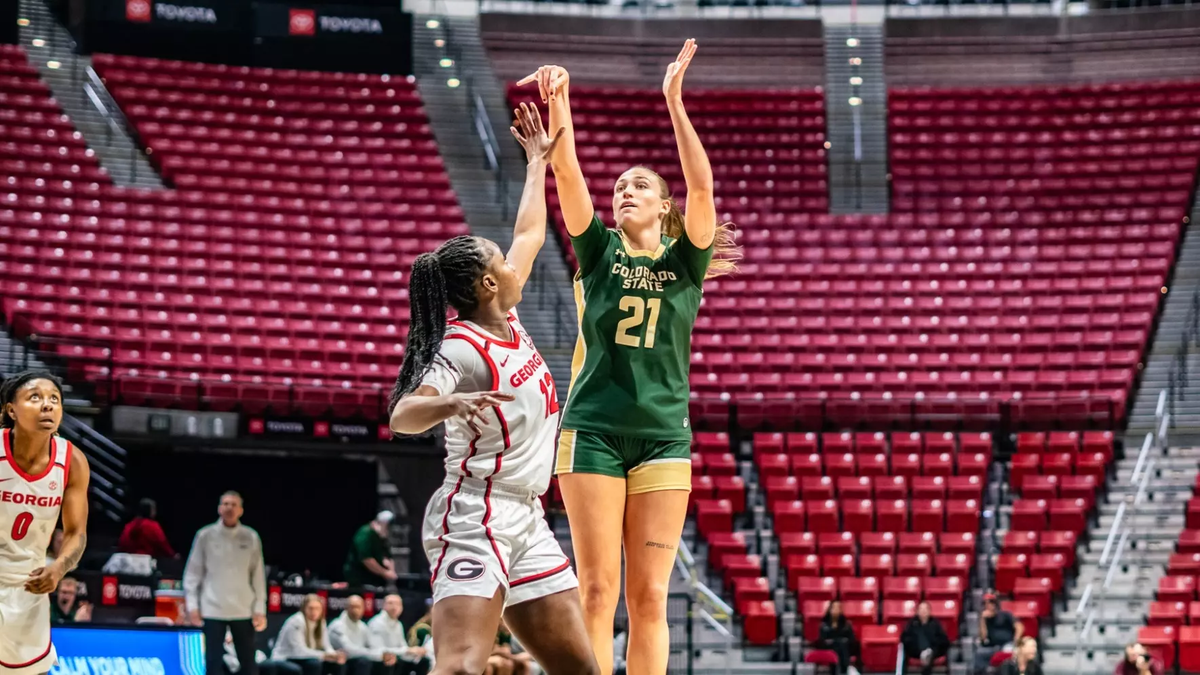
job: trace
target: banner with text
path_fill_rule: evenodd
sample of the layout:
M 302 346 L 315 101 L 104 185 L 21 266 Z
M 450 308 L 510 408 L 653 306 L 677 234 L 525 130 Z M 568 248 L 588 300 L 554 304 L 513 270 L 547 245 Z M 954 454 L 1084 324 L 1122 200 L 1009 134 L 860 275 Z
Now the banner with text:
M 363 5 L 256 3 L 254 7 L 256 39 L 256 62 L 263 65 L 292 64 L 288 67 L 386 73 L 404 75 L 411 73 L 411 16 L 398 8 Z
M 146 675 L 205 675 L 203 634 L 197 629 L 165 629 L 137 628 L 121 629 L 54 626 L 51 638 L 58 655 L 58 663 L 49 670 L 50 675 L 97 675 L 101 674 Z

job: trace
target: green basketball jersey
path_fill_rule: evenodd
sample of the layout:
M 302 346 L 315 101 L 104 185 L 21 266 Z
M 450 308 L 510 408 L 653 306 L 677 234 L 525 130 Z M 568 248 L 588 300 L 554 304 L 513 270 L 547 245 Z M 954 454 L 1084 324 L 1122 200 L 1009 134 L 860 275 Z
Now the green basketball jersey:
M 574 282 L 580 332 L 572 365 L 572 378 L 562 428 L 660 440 L 688 439 L 692 435 L 688 413 L 691 332 L 701 303 L 703 281 L 714 249 L 700 250 L 688 240 L 686 233 L 677 241 L 664 236 L 656 251 L 634 250 L 618 231 L 608 229 L 595 215 L 586 231 L 571 240 L 580 267 Z

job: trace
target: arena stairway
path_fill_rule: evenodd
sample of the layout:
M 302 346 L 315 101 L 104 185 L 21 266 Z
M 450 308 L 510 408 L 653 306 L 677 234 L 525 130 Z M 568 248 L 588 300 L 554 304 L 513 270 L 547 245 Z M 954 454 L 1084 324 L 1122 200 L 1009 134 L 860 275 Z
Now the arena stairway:
M 496 81 L 479 39 L 476 17 L 464 18 L 421 16 L 414 23 L 414 49 L 418 86 L 451 181 L 472 232 L 497 242 L 505 250 L 511 241 L 512 229 L 524 183 L 526 162 L 523 150 L 510 135 L 511 111 L 504 100 L 503 89 Z M 520 316 L 560 385 L 560 397 L 565 397 L 576 330 L 570 271 L 567 267 L 559 239 L 550 231 L 519 308 Z M 504 180 L 498 181 L 488 159 L 489 144 Z M 458 78 L 460 86 L 446 86 L 450 77 Z M 443 59 L 449 59 L 450 66 L 442 67 Z M 444 40 L 444 47 L 437 47 L 437 40 Z
M 825 27 L 826 73 L 825 101 L 828 139 L 831 145 L 828 152 L 830 205 L 832 213 L 887 213 L 889 201 L 887 123 L 887 95 L 883 72 L 883 29 L 880 23 L 866 23 L 851 25 L 827 23 Z M 854 135 L 857 124 L 860 132 Z
M 1145 367 L 1141 374 L 1140 389 L 1129 414 L 1129 433 L 1140 437 L 1153 429 L 1159 393 L 1168 388 L 1171 368 L 1176 359 L 1184 331 L 1187 327 L 1186 318 L 1200 290 L 1200 236 L 1191 236 L 1200 212 L 1200 193 L 1194 196 L 1188 224 L 1185 228 L 1172 275 L 1169 279 L 1169 290 L 1158 321 L 1154 341 L 1144 358 Z M 1181 397 L 1172 413 L 1175 436 L 1200 434 L 1200 378 L 1194 377 L 1184 385 Z M 1188 372 L 1200 374 L 1200 353 L 1193 351 L 1188 358 Z
M 148 189 L 163 189 L 163 183 L 143 152 L 129 134 L 130 127 L 119 108 L 91 67 L 92 57 L 76 53 L 76 43 L 66 29 L 60 24 L 42 0 L 19 0 L 20 16 L 29 20 L 29 25 L 19 28 L 20 43 L 26 50 L 55 99 L 80 132 L 116 185 Z
M 1125 645 L 1135 639 L 1152 602 L 1185 523 L 1184 511 L 1197 475 L 1197 460 L 1200 456 L 1194 448 L 1169 448 L 1163 456 L 1152 456 L 1154 466 L 1145 500 L 1134 509 L 1133 502 L 1136 490 L 1130 483 L 1141 447 L 1128 443 L 1124 457 L 1116 461 L 1098 508 L 1098 516 L 1088 529 L 1088 539 L 1078 548 L 1079 574 L 1055 612 L 1055 620 L 1049 633 L 1043 632 L 1042 652 L 1047 675 L 1076 673 L 1081 664 L 1085 671 L 1109 669 Z M 1118 508 L 1125 501 L 1130 525 L 1129 543 L 1120 553 L 1120 563 L 1107 590 L 1103 589 L 1107 567 L 1101 568 L 1099 563 Z M 1095 628 L 1084 638 L 1075 612 L 1090 580 L 1095 588 L 1089 605 L 1096 608 Z

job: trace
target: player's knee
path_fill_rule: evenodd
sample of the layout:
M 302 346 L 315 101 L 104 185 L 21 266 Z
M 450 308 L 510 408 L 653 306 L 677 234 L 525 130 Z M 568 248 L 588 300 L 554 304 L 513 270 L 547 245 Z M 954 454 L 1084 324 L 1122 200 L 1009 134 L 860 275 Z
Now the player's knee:
M 581 603 L 586 614 L 591 614 L 611 607 L 614 612 L 620 594 L 619 579 L 614 583 L 611 579 L 599 578 L 581 580 L 579 591 Z
M 474 659 L 466 655 L 460 656 L 450 655 L 444 658 L 440 657 L 429 675 L 484 675 L 488 670 L 488 663 L 486 659 Z
M 626 601 L 631 619 L 650 620 L 665 618 L 668 592 L 667 586 L 660 584 L 640 584 L 634 587 L 626 587 Z

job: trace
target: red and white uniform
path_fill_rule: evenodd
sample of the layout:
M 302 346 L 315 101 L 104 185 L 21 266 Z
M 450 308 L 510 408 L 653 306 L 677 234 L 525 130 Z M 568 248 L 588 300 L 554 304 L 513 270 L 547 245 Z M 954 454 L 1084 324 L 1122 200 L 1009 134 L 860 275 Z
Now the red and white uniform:
M 499 391 L 514 395 L 514 400 L 484 411 L 478 434 L 461 418 L 446 420 L 446 480 L 427 506 L 423 530 L 424 547 L 432 569 L 434 601 L 457 594 L 492 598 L 499 587 L 506 590 L 506 605 L 513 605 L 577 587 L 578 582 L 545 519 L 539 496 L 548 488 L 554 461 L 559 409 L 554 382 L 548 367 L 513 313 L 508 318 L 510 334 L 502 339 L 467 321 L 449 321 L 442 347 L 421 383 L 441 393 Z
M 46 469 L 38 476 L 29 475 L 19 468 L 12 456 L 12 430 L 4 429 L 0 431 L 0 675 L 21 675 L 46 673 L 57 660 L 50 633 L 50 601 L 48 595 L 34 595 L 23 589 L 31 571 L 46 565 L 46 553 L 58 521 L 63 496 L 69 473 L 71 443 L 53 436 L 50 449 L 51 457 Z

